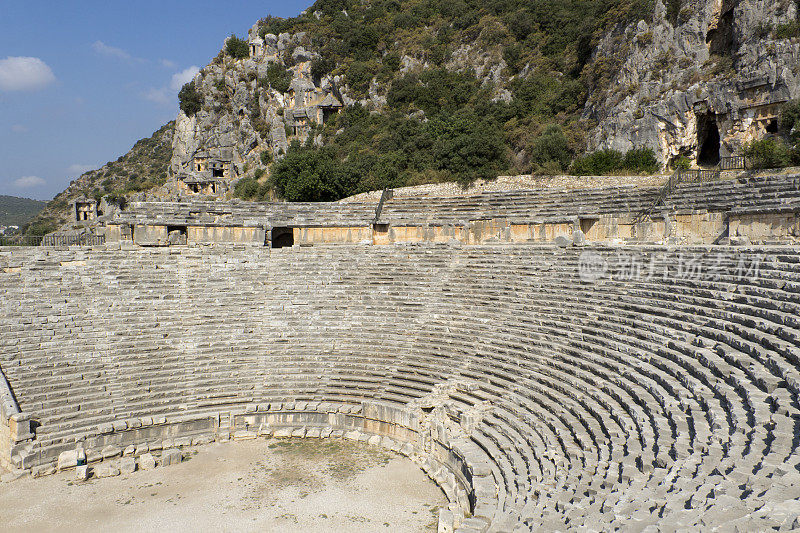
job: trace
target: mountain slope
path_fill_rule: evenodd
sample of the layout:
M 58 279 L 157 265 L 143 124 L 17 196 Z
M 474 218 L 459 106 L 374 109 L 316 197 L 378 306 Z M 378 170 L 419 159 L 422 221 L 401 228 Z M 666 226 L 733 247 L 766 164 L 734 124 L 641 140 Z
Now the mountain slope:
M 171 169 L 175 175 L 192 173 L 194 157 L 230 160 L 235 177 L 244 179 L 236 191 L 239 196 L 260 200 L 275 192 L 289 200 L 328 200 L 371 189 L 453 180 L 464 182 L 508 172 L 521 173 L 544 169 L 561 173 L 581 150 L 588 127 L 581 115 L 588 91 L 584 72 L 592 62 L 592 49 L 612 26 L 650 16 L 653 0 L 499 0 L 490 3 L 468 0 L 451 2 L 320 0 L 300 16 L 286 20 L 267 17 L 250 29 L 247 44 L 231 38 L 217 57 L 199 74 L 183 94 L 182 111 L 178 118 Z M 328 101 L 330 97 L 344 105 L 343 111 L 320 124 L 319 118 L 305 117 L 313 102 Z M 301 169 L 309 169 L 302 181 L 295 178 Z
M 174 121 L 163 126 L 151 136 L 137 141 L 128 153 L 96 170 L 86 172 L 70 183 L 67 189 L 56 196 L 30 223 L 26 229 L 27 234 L 43 234 L 56 230 L 69 221 L 68 211 L 69 203 L 81 195 L 98 198 L 109 194 L 112 199 L 129 196 L 164 184 L 168 179 L 167 171 L 172 152 L 172 140 L 174 132 Z
M 22 226 L 39 213 L 44 207 L 47 202 L 25 198 L 16 197 L 12 196 L 0 195 L 0 226 L 12 226 L 10 225 Z

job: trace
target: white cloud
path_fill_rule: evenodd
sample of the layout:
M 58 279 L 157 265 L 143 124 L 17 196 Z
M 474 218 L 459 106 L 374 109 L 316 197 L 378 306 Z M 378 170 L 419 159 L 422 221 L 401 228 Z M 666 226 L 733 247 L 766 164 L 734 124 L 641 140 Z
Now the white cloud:
M 13 182 L 13 185 L 18 188 L 31 188 L 41 186 L 46 184 L 45 180 L 37 176 L 26 176 L 19 178 Z
M 162 66 L 169 69 L 173 69 L 177 67 L 177 64 L 167 59 L 161 59 L 159 62 Z
M 142 93 L 142 97 L 146 100 L 163 105 L 169 104 L 175 102 L 177 94 L 182 87 L 196 76 L 200 70 L 198 66 L 192 66 L 174 74 L 171 78 L 169 85 L 161 88 L 151 88 Z
M 15 133 L 27 133 L 29 130 L 29 128 L 23 125 L 19 124 L 15 124 L 11 126 L 11 130 Z
M 120 48 L 109 45 L 99 40 L 92 43 L 92 49 L 98 54 L 107 57 L 119 59 L 126 61 L 141 63 L 148 62 L 145 59 L 132 56 L 126 51 Z
M 98 167 L 94 165 L 76 164 L 72 164 L 67 168 L 69 175 L 80 175 L 88 171 L 93 170 Z
M 168 104 L 170 101 L 169 91 L 165 88 L 155 89 L 157 88 L 151 88 L 142 93 L 143 99 L 160 104 Z
M 173 91 L 178 91 L 187 83 L 193 80 L 195 76 L 200 72 L 200 68 L 196 66 L 190 66 L 184 70 L 177 73 L 173 75 L 171 80 L 170 87 Z
M 92 46 L 93 50 L 97 53 L 109 57 L 113 57 L 127 60 L 131 59 L 131 55 L 119 48 L 108 45 L 99 40 L 93 43 Z
M 39 58 L 31 57 L 8 57 L 0 61 L 0 90 L 9 91 L 19 91 L 40 89 L 55 81 L 55 77 L 50 67 Z

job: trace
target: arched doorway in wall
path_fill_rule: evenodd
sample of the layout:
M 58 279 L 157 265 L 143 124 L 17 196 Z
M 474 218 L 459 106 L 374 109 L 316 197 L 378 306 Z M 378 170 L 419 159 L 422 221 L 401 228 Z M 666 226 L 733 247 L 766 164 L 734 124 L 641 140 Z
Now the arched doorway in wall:
M 290 247 L 294 245 L 293 229 L 289 227 L 276 227 L 271 229 L 271 248 L 277 248 Z
M 697 116 L 698 151 L 697 162 L 699 166 L 715 166 L 719 164 L 720 160 L 720 134 L 716 114 L 708 112 Z

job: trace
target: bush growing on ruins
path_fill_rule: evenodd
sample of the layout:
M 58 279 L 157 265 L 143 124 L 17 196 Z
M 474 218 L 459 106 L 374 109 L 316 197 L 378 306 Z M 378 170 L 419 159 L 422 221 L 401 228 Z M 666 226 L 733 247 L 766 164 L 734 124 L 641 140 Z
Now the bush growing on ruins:
M 315 59 L 311 62 L 310 73 L 315 80 L 320 80 L 324 76 L 330 73 L 335 67 L 335 61 L 329 57 L 321 57 Z
M 263 165 L 267 166 L 271 164 L 273 160 L 273 156 L 271 151 L 270 150 L 266 150 L 261 153 L 260 158 L 261 161 Z
M 355 95 L 362 98 L 367 96 L 373 76 L 378 69 L 376 65 L 372 62 L 354 61 L 349 66 L 345 74 L 345 78 L 348 84 Z
M 179 98 L 180 108 L 187 116 L 191 117 L 201 110 L 203 101 L 203 97 L 197 90 L 194 81 L 191 81 L 183 86 L 178 95 Z
M 291 28 L 292 22 L 293 21 L 269 15 L 259 21 L 258 35 L 263 39 L 268 34 L 278 35 Z
M 439 115 L 425 125 L 433 141 L 432 154 L 437 169 L 452 173 L 456 180 L 463 184 L 467 184 L 476 179 L 490 179 L 496 177 L 506 164 L 505 149 L 501 133 L 495 124 L 479 118 L 474 112 L 463 111 L 449 116 Z
M 792 152 L 780 138 L 771 137 L 760 140 L 753 141 L 745 147 L 745 154 L 747 158 L 749 168 L 756 169 L 781 168 L 792 165 Z
M 238 181 L 234 187 L 234 197 L 252 201 L 258 201 L 262 200 L 267 188 L 261 185 L 256 178 L 247 178 L 243 178 Z
M 54 231 L 59 228 L 55 225 L 46 221 L 36 221 L 23 228 L 23 233 L 27 235 L 38 236 L 45 235 Z
M 228 55 L 235 59 L 243 59 L 249 57 L 249 47 L 247 41 L 239 38 L 234 33 L 226 40 L 225 50 Z

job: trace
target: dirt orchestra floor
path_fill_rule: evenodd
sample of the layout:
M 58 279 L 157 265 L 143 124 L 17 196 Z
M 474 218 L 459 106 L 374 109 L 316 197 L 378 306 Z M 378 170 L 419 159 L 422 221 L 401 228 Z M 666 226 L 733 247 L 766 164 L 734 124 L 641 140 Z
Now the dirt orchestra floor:
M 414 463 L 405 458 L 366 444 L 339 440 L 293 439 L 216 443 L 189 450 L 187 460 L 180 464 L 116 477 L 76 482 L 72 471 L 35 479 L 27 478 L 0 484 L 0 528 L 3 532 L 87 531 L 137 532 L 141 531 L 382 532 L 417 532 L 436 531 L 438 508 L 447 504 L 443 494 Z

